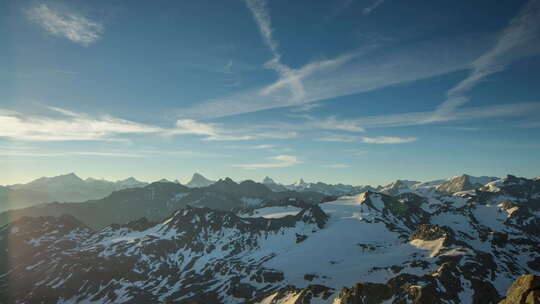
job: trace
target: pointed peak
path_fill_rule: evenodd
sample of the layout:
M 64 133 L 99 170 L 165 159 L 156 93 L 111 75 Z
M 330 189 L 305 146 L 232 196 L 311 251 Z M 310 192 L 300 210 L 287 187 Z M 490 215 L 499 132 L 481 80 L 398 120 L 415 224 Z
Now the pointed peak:
M 82 179 L 74 173 L 73 172 L 63 175 L 56 176 L 55 178 L 62 178 L 66 179 L 81 180 L 82 182 Z
M 167 179 L 163 178 L 159 180 L 156 182 L 163 183 L 174 183 L 170 181 Z
M 304 180 L 303 178 L 299 178 L 301 179 L 292 185 L 297 186 L 306 186 L 307 184 Z
M 84 180 L 82 179 L 74 173 L 70 173 L 66 174 L 52 177 L 43 177 L 36 180 L 33 182 L 83 182 Z
M 191 179 L 187 184 L 186 182 L 186 186 L 194 188 L 205 187 L 215 183 L 215 181 L 210 180 L 205 177 L 199 173 L 195 172 L 197 173 L 194 173 Z
M 263 179 L 262 183 L 265 184 L 276 184 L 274 180 L 271 178 L 267 176 Z
M 216 183 L 223 184 L 234 184 L 236 185 L 237 183 L 229 177 L 225 177 L 227 178 L 221 179 Z

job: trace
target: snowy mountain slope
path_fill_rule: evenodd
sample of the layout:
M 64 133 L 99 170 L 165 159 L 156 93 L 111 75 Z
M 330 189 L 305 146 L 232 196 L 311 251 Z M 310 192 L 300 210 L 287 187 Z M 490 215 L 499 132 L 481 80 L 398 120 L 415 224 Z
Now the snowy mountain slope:
M 172 216 L 156 223 L 143 219 L 123 225 L 110 225 L 96 232 L 70 218 L 23 218 L 0 229 L 0 239 L 8 249 L 2 258 L 4 270 L 0 274 L 0 294 L 6 294 L 9 300 L 27 302 L 45 298 L 63 303 L 88 302 L 134 303 L 145 302 L 243 303 L 364 303 L 355 301 L 360 298 L 367 303 L 395 302 L 436 303 L 497 303 L 515 278 L 524 273 L 538 273 L 540 269 L 540 181 L 509 176 L 472 191 L 427 198 L 411 191 L 394 196 L 372 192 L 344 197 L 317 205 L 269 205 L 238 216 L 231 212 L 189 207 L 174 212 Z M 31 254 L 19 257 L 22 248 Z

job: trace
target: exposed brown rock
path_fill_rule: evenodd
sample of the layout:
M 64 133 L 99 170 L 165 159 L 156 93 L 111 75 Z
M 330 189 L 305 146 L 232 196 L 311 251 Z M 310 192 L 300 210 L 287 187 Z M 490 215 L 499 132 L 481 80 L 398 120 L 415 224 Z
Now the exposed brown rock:
M 499 302 L 499 304 L 536 304 L 540 303 L 540 276 L 538 275 L 527 274 L 522 276 L 515 280 L 511 287 L 508 289 L 506 297 L 503 301 Z

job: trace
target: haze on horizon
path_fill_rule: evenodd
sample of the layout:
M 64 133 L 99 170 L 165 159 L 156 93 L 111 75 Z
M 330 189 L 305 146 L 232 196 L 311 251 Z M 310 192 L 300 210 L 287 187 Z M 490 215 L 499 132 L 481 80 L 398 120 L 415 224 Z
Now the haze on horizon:
M 213 179 L 224 178 L 262 180 L 266 175 L 284 184 L 300 180 L 359 185 L 385 185 L 397 179 L 426 181 L 464 174 L 501 177 L 510 174 L 532 178 L 540 174 L 540 131 L 540 0 L 496 2 L 489 1 L 453 2 L 339 0 L 335 1 L 277 1 L 251 0 L 226 2 L 192 1 L 144 2 L 134 6 L 127 2 L 93 1 L 6 1 L 0 5 L 0 67 L 0 185 L 24 183 L 36 178 L 76 172 L 79 176 L 117 180 L 132 176 L 145 181 L 165 179 L 187 181 L 195 171 Z

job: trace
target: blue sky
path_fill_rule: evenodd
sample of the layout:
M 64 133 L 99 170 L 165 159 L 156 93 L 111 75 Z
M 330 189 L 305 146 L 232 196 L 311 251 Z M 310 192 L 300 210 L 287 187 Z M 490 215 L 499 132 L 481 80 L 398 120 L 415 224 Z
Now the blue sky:
M 356 184 L 384 184 L 396 179 L 428 180 L 462 174 L 503 176 L 508 173 L 530 177 L 540 175 L 540 1 L 409 1 L 385 0 L 287 1 L 283 0 L 207 1 L 5 1 L 0 6 L 0 185 L 26 181 L 38 177 L 74 172 L 83 177 L 118 179 L 130 176 L 149 181 L 165 178 L 186 181 L 196 171 L 211 178 L 260 179 L 267 175 L 288 184 L 298 179 Z

